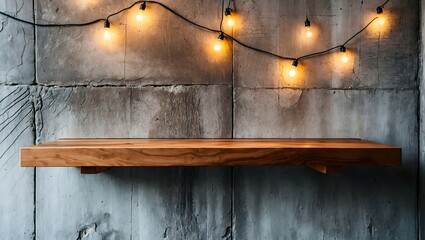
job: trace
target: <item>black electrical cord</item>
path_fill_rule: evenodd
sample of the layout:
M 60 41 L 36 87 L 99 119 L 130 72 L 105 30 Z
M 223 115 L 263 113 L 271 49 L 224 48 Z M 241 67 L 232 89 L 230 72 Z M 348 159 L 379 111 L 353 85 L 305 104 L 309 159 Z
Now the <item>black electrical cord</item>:
M 385 3 L 380 6 L 383 7 L 391 0 L 389 0 L 385 1 L 387 2 L 383 2 Z
M 0 11 L 0 15 L 7 17 L 22 23 L 28 24 L 33 26 L 42 27 L 78 27 L 91 25 L 102 21 L 104 21 L 107 19 L 101 18 L 88 22 L 80 23 L 75 23 L 57 24 L 44 24 L 36 23 L 28 21 L 15 17 L 4 12 Z
M 242 46 L 252 50 L 266 54 L 280 59 L 287 60 L 296 60 L 296 58 L 288 57 L 279 55 L 271 52 L 254 47 L 251 46 L 242 42 L 239 40 L 226 33 L 223 34 L 227 37 L 226 38 L 230 39 L 235 42 Z
M 221 33 L 223 31 L 222 29 L 224 18 L 224 1 L 226 0 L 222 0 L 221 3 L 221 16 L 220 25 L 220 29 Z
M 109 21 L 109 18 L 119 14 L 133 7 L 138 4 L 147 3 L 157 4 L 167 10 L 171 13 L 185 21 L 195 26 L 208 31 L 216 33 L 224 34 L 228 38 L 242 46 L 252 50 L 266 54 L 280 59 L 297 61 L 299 60 L 317 56 L 330 52 L 341 47 L 345 47 L 349 42 L 368 28 L 377 18 L 372 19 L 368 24 L 342 44 L 322 51 L 312 53 L 296 58 L 283 56 L 264 50 L 254 47 L 244 43 L 232 36 L 222 31 L 222 27 L 224 16 L 224 0 L 222 0 L 222 6 L 220 26 L 220 30 L 213 29 L 199 24 L 187 18 L 181 14 L 162 3 L 157 1 L 137 1 L 127 7 L 120 10 L 109 15 L 105 18 L 100 18 L 92 21 L 81 23 L 69 23 L 59 24 L 55 23 L 51 24 L 44 24 L 27 21 L 16 17 L 1 11 L 0 10 L 0 15 L 2 15 L 17 21 L 34 26 L 39 27 L 79 27 L 91 25 L 104 21 Z M 380 7 L 384 7 L 390 0 L 386 0 Z M 229 7 L 231 1 L 233 1 L 229 0 Z

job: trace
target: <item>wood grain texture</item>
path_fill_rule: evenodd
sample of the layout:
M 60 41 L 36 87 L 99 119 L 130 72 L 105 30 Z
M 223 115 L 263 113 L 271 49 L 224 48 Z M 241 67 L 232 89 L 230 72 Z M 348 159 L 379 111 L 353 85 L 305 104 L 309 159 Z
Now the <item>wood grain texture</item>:
M 41 167 L 120 167 L 143 166 L 211 166 L 215 165 L 230 166 L 294 165 L 353 166 L 362 165 L 398 166 L 401 162 L 401 148 L 357 139 L 69 139 L 56 141 L 31 147 L 25 147 L 21 149 L 21 166 L 26 167 L 34 166 Z

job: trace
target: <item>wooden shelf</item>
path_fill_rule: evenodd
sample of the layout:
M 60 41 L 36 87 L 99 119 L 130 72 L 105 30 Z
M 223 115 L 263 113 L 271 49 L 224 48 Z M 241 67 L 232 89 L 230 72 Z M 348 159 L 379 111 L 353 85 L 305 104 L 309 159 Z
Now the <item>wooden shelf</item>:
M 338 171 L 345 166 L 362 166 L 366 165 L 389 166 L 401 166 L 401 148 L 357 139 L 64 139 L 34 146 L 21 148 L 20 158 L 22 167 L 81 167 L 81 173 L 97 173 L 111 167 L 177 166 L 245 166 L 304 165 L 325 173 Z

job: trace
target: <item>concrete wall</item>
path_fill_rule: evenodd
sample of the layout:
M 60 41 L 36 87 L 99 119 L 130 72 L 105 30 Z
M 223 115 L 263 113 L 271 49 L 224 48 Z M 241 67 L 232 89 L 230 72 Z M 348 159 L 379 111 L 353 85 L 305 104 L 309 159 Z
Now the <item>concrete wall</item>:
M 375 239 L 417 239 L 424 228 L 418 217 L 425 217 L 422 206 L 418 212 L 419 199 L 423 199 L 423 190 L 418 196 L 418 172 L 423 179 L 423 149 L 419 152 L 419 107 L 419 83 L 418 38 L 420 2 L 415 0 L 391 0 L 384 11 L 388 16 L 385 27 L 373 26 L 347 46 L 353 57 L 348 65 L 340 66 L 337 53 L 301 61 L 301 75 L 294 81 L 282 73 L 291 64 L 228 42 L 221 54 L 213 53 L 212 48 L 217 36 L 187 24 L 155 5 L 148 5 L 147 20 L 141 24 L 134 21 L 136 8 L 112 18 L 113 39 L 109 43 L 102 39 L 102 23 L 82 28 L 35 28 L 0 17 L 0 212 L 0 232 L 3 239 Z M 324 175 L 304 167 L 277 167 L 131 168 L 113 169 L 97 175 L 81 175 L 76 168 L 20 168 L 18 162 L 19 147 L 69 137 L 179 138 L 356 137 L 403 147 L 403 168 L 347 168 L 340 174 Z M 376 1 L 323 0 L 310 2 L 291 0 L 247 0 L 234 2 L 238 17 L 234 35 L 246 43 L 284 55 L 297 56 L 339 44 L 363 26 L 375 16 Z M 85 22 L 130 5 L 131 1 L 89 1 L 5 0 L 0 5 L 0 9 L 24 19 L 41 23 L 60 22 Z M 221 2 L 216 0 L 192 1 L 163 1 L 187 17 L 212 28 L 218 28 Z M 313 25 L 314 38 L 308 41 L 302 36 L 306 10 Z

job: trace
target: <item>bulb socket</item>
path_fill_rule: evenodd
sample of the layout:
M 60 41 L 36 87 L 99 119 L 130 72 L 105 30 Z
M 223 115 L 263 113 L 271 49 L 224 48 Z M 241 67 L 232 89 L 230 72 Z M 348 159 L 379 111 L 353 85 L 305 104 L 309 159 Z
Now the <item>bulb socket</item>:
M 382 6 L 378 6 L 376 10 L 378 15 L 381 14 L 383 14 L 383 7 Z
M 139 10 L 140 9 L 141 10 L 145 10 L 147 5 L 146 6 L 146 2 L 143 2 L 140 6 Z
M 227 16 L 231 15 L 232 9 L 230 8 L 226 8 L 225 11 L 225 16 Z
M 224 40 L 224 34 L 225 33 L 221 32 L 218 37 L 218 39 L 223 40 Z
M 110 23 L 108 19 L 106 19 L 104 23 L 104 28 L 110 28 Z
M 305 27 L 310 27 L 311 25 L 311 24 L 308 18 L 306 18 L 305 23 Z
M 298 65 L 298 60 L 294 60 L 292 64 L 292 66 L 297 67 Z
M 346 47 L 345 46 L 341 46 L 340 48 L 340 52 L 346 52 Z

